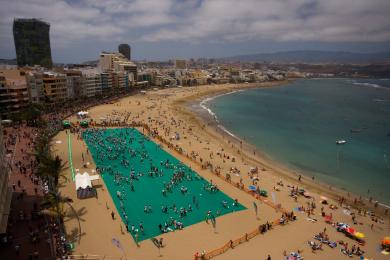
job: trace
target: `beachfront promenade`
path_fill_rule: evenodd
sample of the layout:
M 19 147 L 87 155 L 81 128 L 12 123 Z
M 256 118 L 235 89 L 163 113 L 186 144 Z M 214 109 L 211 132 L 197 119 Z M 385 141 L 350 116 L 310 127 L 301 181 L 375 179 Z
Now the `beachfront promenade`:
M 25 121 L 21 122 L 15 122 L 10 126 L 5 126 L 4 131 L 4 144 L 7 151 L 7 164 L 9 164 L 11 172 L 9 184 L 13 191 L 10 213 L 8 217 L 8 224 L 7 233 L 3 235 L 1 239 L 0 254 L 0 259 L 52 259 L 67 254 L 66 242 L 61 237 L 61 227 L 56 219 L 51 215 L 43 214 L 42 207 L 45 197 L 49 190 L 47 184 L 41 176 L 37 175 L 37 169 L 39 164 L 36 159 L 36 147 L 43 132 L 50 137 L 62 129 L 62 119 L 67 117 L 78 111 L 98 104 L 105 101 L 110 102 L 118 97 L 110 97 L 98 101 L 94 100 L 65 104 L 61 108 L 49 107 L 47 113 L 43 114 L 41 118 L 45 123 L 42 127 Z
M 33 146 L 36 139 L 37 129 L 23 125 L 13 128 L 6 128 L 5 146 L 8 151 L 12 151 L 12 156 L 7 158 L 11 167 L 10 185 L 13 191 L 11 211 L 8 220 L 8 242 L 0 247 L 0 253 L 1 259 L 25 259 L 28 257 L 40 259 L 50 259 L 55 253 L 55 243 L 51 236 L 55 232 L 56 226 L 50 220 L 39 214 L 39 208 L 43 198 L 42 184 L 38 177 L 34 175 L 35 160 L 28 155 L 33 152 Z

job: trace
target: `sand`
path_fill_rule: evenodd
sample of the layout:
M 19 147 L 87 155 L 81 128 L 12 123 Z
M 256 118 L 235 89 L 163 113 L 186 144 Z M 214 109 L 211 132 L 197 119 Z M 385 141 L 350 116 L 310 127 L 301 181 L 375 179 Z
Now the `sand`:
M 138 248 L 130 234 L 121 232 L 124 228 L 103 180 L 96 181 L 99 197 L 79 201 L 76 197 L 75 186 L 70 178 L 60 189 L 63 194 L 74 199 L 73 207 L 80 214 L 81 237 L 77 219 L 68 209 L 69 215 L 64 221 L 69 237 L 74 239 L 74 255 L 94 255 L 98 257 L 108 256 L 112 259 L 118 259 L 125 254 L 128 259 L 193 259 L 195 253 L 204 250 L 208 252 L 223 246 L 230 240 L 236 239 L 256 229 L 259 224 L 274 220 L 282 214 L 264 203 L 259 204 L 259 218 L 256 218 L 253 208 L 254 197 L 228 183 L 214 175 L 207 169 L 202 169 L 199 165 L 200 158 L 220 167 L 223 177 L 233 166 L 240 170 L 240 175 L 231 174 L 233 182 L 238 182 L 241 178 L 245 188 L 252 183 L 248 175 L 249 167 L 259 166 L 260 187 L 275 193 L 276 203 L 280 203 L 284 209 L 290 211 L 299 206 L 306 206 L 310 200 L 300 196 L 297 201 L 290 197 L 287 185 L 296 186 L 298 182 L 295 173 L 284 168 L 262 155 L 260 151 L 253 155 L 253 148 L 244 143 L 242 150 L 238 140 L 233 140 L 200 117 L 191 112 L 187 106 L 189 102 L 199 101 L 207 96 L 233 91 L 241 88 L 258 87 L 271 87 L 285 82 L 272 83 L 233 85 L 232 84 L 168 89 L 153 91 L 124 98 L 113 104 L 105 104 L 89 109 L 89 116 L 98 123 L 102 117 L 113 118 L 113 112 L 122 119 L 127 112 L 128 122 L 134 121 L 146 123 L 157 130 L 167 140 L 177 132 L 181 135 L 180 140 L 170 140 L 188 152 L 196 155 L 197 164 L 164 145 L 163 148 L 208 180 L 212 179 L 224 193 L 233 198 L 237 198 L 248 209 L 218 218 L 216 233 L 211 225 L 203 222 L 188 227 L 183 230 L 165 234 L 158 237 L 163 237 L 165 246 L 161 250 L 161 257 L 151 240 L 144 240 Z M 283 226 L 279 226 L 263 235 L 258 236 L 215 258 L 218 259 L 265 259 L 269 253 L 273 259 L 282 259 L 284 251 L 288 252 L 300 250 L 306 259 L 344 259 L 348 257 L 340 252 L 340 246 L 334 249 L 324 246 L 324 250 L 313 253 L 306 242 L 326 227 L 329 238 L 333 241 L 342 240 L 348 242 L 349 248 L 355 244 L 353 240 L 338 232 L 330 225 L 325 223 L 320 214 L 320 196 L 325 195 L 330 198 L 329 203 L 339 205 L 333 198 L 342 191 L 329 190 L 329 186 L 318 183 L 312 183 L 309 178 L 304 178 L 303 183 L 299 183 L 299 187 L 305 187 L 314 197 L 317 207 L 312 218 L 319 220 L 316 222 L 308 221 L 305 213 L 295 212 L 299 220 Z M 386 259 L 378 250 L 381 239 L 390 233 L 389 218 L 384 216 L 384 223 L 373 222 L 370 217 L 357 214 L 358 225 L 353 225 L 351 216 L 344 213 L 345 209 L 330 210 L 328 206 L 324 206 L 324 210 L 327 214 L 332 213 L 334 221 L 348 223 L 366 235 L 366 245 L 361 248 L 366 252 L 365 257 L 372 259 Z M 71 134 L 74 168 L 91 173 L 95 166 L 91 156 L 86 154 L 86 144 L 75 134 Z M 68 162 L 68 153 L 67 132 L 61 131 L 53 140 L 62 140 L 61 144 L 53 142 L 54 151 Z M 123 252 L 112 244 L 112 238 L 118 239 L 123 247 Z M 84 169 L 81 157 L 82 152 L 90 164 Z M 273 191 L 273 187 L 282 179 L 284 187 L 278 186 L 281 191 Z M 229 159 L 218 156 L 217 151 L 229 155 Z M 111 219 L 111 211 L 116 213 L 116 221 Z M 73 116 L 68 119 L 73 122 L 77 122 L 77 118 Z M 378 214 L 383 214 L 383 210 L 378 208 Z M 65 174 L 72 175 L 68 168 Z

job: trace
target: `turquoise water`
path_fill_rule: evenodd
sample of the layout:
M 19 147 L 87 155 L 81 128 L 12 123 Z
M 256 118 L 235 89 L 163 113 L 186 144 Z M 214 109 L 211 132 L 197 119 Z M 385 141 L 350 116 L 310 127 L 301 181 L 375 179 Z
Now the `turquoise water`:
M 228 131 L 254 145 L 271 158 L 292 169 L 333 185 L 364 196 L 371 196 L 389 205 L 390 201 L 390 80 L 370 79 L 312 79 L 296 81 L 287 85 L 273 88 L 247 90 L 221 96 L 205 103 L 214 112 L 220 124 L 224 126 Z M 336 145 L 335 141 L 342 139 L 348 142 L 344 145 Z M 359 133 L 353 133 L 350 129 L 356 129 Z
M 209 191 L 210 184 L 196 173 L 150 140 L 137 130 L 132 128 L 117 128 L 119 129 L 95 130 L 88 130 L 83 133 L 83 137 L 93 157 L 96 166 L 102 170 L 102 177 L 106 185 L 118 211 L 121 215 L 122 221 L 126 224 L 126 216 L 130 231 L 132 225 L 139 230 L 139 241 L 147 239 L 161 234 L 159 224 L 163 225 L 168 224 L 171 229 L 175 230 L 174 226 L 169 223 L 174 220 L 182 222 L 184 227 L 204 221 L 209 210 L 216 217 L 245 209 L 241 204 L 233 207 L 233 200 L 221 191 Z M 183 173 L 183 178 L 171 186 L 171 191 L 167 191 L 165 197 L 162 192 L 166 184 L 170 184 L 174 173 Z M 180 208 L 186 209 L 186 216 L 180 216 Z M 151 212 L 145 213 L 144 206 L 151 206 Z M 188 188 L 187 192 L 182 194 L 181 187 Z M 158 168 L 151 176 L 152 167 Z M 167 207 L 167 212 L 162 212 L 162 207 Z M 139 229 L 142 222 L 144 233 Z M 122 200 L 117 195 L 118 190 L 121 194 Z M 135 232 L 129 232 L 134 238 Z M 226 206 L 222 205 L 222 201 L 226 202 Z M 135 188 L 132 192 L 131 185 Z M 173 206 L 177 208 L 176 213 Z

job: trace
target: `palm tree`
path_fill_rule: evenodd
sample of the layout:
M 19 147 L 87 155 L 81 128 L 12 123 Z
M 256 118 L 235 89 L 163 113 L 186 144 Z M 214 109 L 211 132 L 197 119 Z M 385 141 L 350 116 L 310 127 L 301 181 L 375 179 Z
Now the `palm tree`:
M 50 138 L 46 131 L 43 131 L 40 135 L 35 146 L 35 150 L 33 154 L 34 154 L 38 163 L 36 174 L 38 176 L 42 179 L 47 181 L 49 185 L 49 191 L 57 191 L 60 177 L 66 180 L 68 179 L 64 173 L 65 168 L 67 162 L 63 163 L 61 158 L 58 155 L 54 157 L 51 148 Z
M 46 129 L 42 129 L 37 138 L 36 143 L 34 146 L 35 152 L 32 154 L 35 155 L 39 164 L 39 158 L 40 156 L 48 154 L 50 151 L 50 145 L 51 147 L 50 141 L 50 137 L 48 132 Z
M 45 195 L 43 200 L 41 203 L 41 208 L 42 208 L 41 212 L 46 215 L 56 218 L 58 218 L 62 219 L 66 216 L 65 204 L 72 202 L 73 202 L 71 198 L 63 196 L 62 196 L 60 192 L 50 192 Z
M 40 120 L 42 114 L 43 108 L 41 105 L 37 104 L 32 104 L 27 107 L 26 107 L 22 113 L 22 119 L 26 120 L 28 125 L 31 125 L 36 126 Z
M 67 178 L 65 174 L 64 175 L 64 171 L 67 167 L 66 168 L 66 163 L 67 162 L 63 163 L 61 158 L 57 155 L 53 157 L 52 153 L 44 151 L 39 155 L 39 163 L 37 169 L 37 175 L 44 179 L 46 179 L 49 183 L 49 190 L 52 191 L 57 191 L 58 189 L 59 179 L 61 178 L 65 180 L 67 180 Z
M 84 215 L 86 212 L 85 208 L 82 208 L 77 211 L 75 209 L 72 205 L 73 200 L 70 197 L 62 196 L 60 192 L 50 192 L 45 195 L 43 200 L 41 203 L 41 209 L 42 207 L 41 213 L 46 215 L 57 219 L 60 228 L 62 228 L 64 219 L 67 215 L 67 210 L 65 209 L 65 205 L 68 205 L 77 219 L 78 223 L 78 231 L 79 229 L 78 242 L 80 243 L 82 233 L 81 226 L 81 220 L 80 216 Z

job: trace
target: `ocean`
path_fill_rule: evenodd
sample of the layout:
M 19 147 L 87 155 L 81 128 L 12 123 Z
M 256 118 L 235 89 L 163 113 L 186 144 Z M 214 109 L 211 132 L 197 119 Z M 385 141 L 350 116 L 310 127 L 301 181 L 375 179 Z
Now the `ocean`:
M 390 206 L 390 79 L 301 79 L 285 85 L 271 88 L 251 89 L 232 93 L 204 100 L 201 104 L 217 121 L 221 128 L 253 145 L 269 158 L 292 170 L 310 177 L 314 176 L 318 180 L 365 197 L 372 197 Z M 347 144 L 337 145 L 336 140 L 345 140 Z

